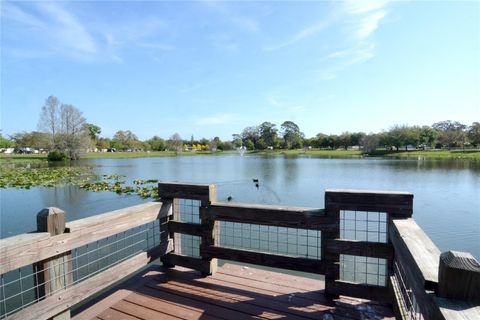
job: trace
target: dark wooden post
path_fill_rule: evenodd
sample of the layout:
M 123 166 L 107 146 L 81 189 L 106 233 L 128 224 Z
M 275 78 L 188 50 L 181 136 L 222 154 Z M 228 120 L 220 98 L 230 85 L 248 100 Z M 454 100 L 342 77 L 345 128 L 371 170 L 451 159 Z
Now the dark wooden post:
M 441 254 L 440 256 L 438 282 L 438 296 L 446 298 L 480 303 L 480 263 L 469 253 L 463 252 L 449 251 Z
M 71 252 L 66 252 L 66 253 L 55 256 L 37 263 L 36 268 L 38 272 L 39 270 L 37 284 L 39 285 L 37 295 L 41 298 L 54 294 L 60 290 L 65 289 L 73 283 L 73 277 L 71 256 Z M 52 236 L 56 236 L 64 233 L 65 229 L 65 212 L 59 208 L 49 207 L 41 210 L 37 215 L 37 232 L 48 232 Z M 70 319 L 70 310 L 67 310 L 52 318 L 56 320 L 61 320 Z
M 217 236 L 219 233 L 219 222 L 214 220 L 206 213 L 206 209 L 211 203 L 216 201 L 216 186 L 212 184 L 208 186 L 209 190 L 208 200 L 202 200 L 200 210 L 200 216 L 202 228 L 201 247 L 206 246 L 214 246 L 218 244 Z M 202 256 L 202 275 L 213 275 L 217 271 L 218 263 L 217 258 L 207 258 Z
M 327 231 L 326 230 L 321 232 L 321 259 L 327 261 L 327 267 L 325 271 L 325 292 L 330 298 L 334 298 L 338 297 L 338 294 L 334 293 L 335 281 L 339 279 L 340 275 L 340 253 L 328 252 L 326 242 L 340 238 L 340 211 L 338 207 L 336 207 L 330 196 L 328 190 L 325 194 L 325 212 L 326 216 L 332 218 L 332 226 L 331 230 Z

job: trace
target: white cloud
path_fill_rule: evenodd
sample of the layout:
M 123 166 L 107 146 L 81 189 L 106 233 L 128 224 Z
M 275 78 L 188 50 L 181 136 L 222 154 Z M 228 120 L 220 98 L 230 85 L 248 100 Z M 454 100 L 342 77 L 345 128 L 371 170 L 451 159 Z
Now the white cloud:
M 289 46 L 293 45 L 300 41 L 310 37 L 314 36 L 325 29 L 331 25 L 334 19 L 332 18 L 327 18 L 327 19 L 320 21 L 301 30 L 300 30 L 284 42 L 271 46 L 267 46 L 263 49 L 266 51 L 274 51 Z
M 385 17 L 386 13 L 385 11 L 377 11 L 363 18 L 359 24 L 359 27 L 357 31 L 357 37 L 360 39 L 364 39 L 369 37 L 378 27 L 380 20 L 381 20 Z
M 207 117 L 202 117 L 195 120 L 195 124 L 198 125 L 212 125 L 227 124 L 231 123 L 235 120 L 235 116 L 232 114 L 220 114 L 216 115 Z
M 303 112 L 307 109 L 305 107 L 298 105 L 290 105 L 281 101 L 276 97 L 268 94 L 267 99 L 268 103 L 272 106 L 276 108 L 284 111 L 295 112 Z
M 60 6 L 58 3 L 52 2 L 39 2 L 37 5 L 40 10 L 49 17 L 54 26 L 49 28 L 53 36 L 65 46 L 75 49 L 83 53 L 97 53 L 97 45 L 82 23 L 73 15 Z
M 343 10 L 347 13 L 352 15 L 369 13 L 373 11 L 379 10 L 383 8 L 387 5 L 389 1 L 385 0 L 348 0 L 343 2 Z

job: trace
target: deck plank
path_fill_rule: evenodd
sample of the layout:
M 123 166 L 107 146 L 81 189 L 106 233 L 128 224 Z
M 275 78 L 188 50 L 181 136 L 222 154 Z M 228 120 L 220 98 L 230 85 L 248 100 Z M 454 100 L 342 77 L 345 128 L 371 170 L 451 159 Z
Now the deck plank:
M 356 298 L 343 297 L 333 300 L 327 299 L 324 294 L 324 283 L 320 280 L 304 278 L 292 275 L 229 264 L 225 264 L 214 276 L 203 277 L 198 273 L 185 268 L 164 269 L 160 267 L 146 271 L 138 276 L 138 281 L 118 289 L 119 293 L 114 292 L 75 316 L 73 319 L 120 319 L 131 320 L 135 319 L 200 320 L 237 319 L 291 319 L 295 320 L 318 319 L 352 320 L 357 319 L 394 319 L 392 310 L 387 306 Z

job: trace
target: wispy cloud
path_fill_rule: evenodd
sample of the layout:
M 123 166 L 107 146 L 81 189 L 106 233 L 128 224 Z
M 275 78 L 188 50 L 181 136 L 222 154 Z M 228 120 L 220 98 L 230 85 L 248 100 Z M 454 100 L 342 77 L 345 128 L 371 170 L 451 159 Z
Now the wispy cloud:
M 267 46 L 263 49 L 266 51 L 275 51 L 295 44 L 303 40 L 316 35 L 331 25 L 335 20 L 333 16 L 308 26 L 298 31 L 288 39 L 280 43 L 273 45 Z
M 298 105 L 291 105 L 282 101 L 277 97 L 272 95 L 267 95 L 267 100 L 269 104 L 277 109 L 284 110 L 282 111 L 297 112 L 302 112 L 306 111 L 306 108 L 302 106 Z
M 220 114 L 206 117 L 202 117 L 195 120 L 195 124 L 198 125 L 214 125 L 227 124 L 231 123 L 236 119 L 235 115 L 226 113 L 227 114 Z
M 230 5 L 226 2 L 203 0 L 202 3 L 223 17 L 229 23 L 241 30 L 254 33 L 260 31 L 260 26 L 258 21 L 250 17 L 243 15 L 236 11 L 232 9 Z
M 336 76 L 337 73 L 344 70 L 353 65 L 364 63 L 375 57 L 375 50 L 377 46 L 373 37 L 381 22 L 387 16 L 389 0 L 369 0 L 361 1 L 352 0 L 339 3 L 338 11 L 342 14 L 345 27 L 345 48 L 332 52 L 325 56 L 325 59 L 330 60 L 332 59 L 338 62 L 326 70 L 319 71 L 320 74 L 331 74 Z

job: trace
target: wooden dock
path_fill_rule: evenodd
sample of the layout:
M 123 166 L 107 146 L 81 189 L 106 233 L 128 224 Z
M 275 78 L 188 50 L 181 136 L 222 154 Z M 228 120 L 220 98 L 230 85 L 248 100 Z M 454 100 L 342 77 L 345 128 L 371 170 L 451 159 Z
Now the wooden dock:
M 214 275 L 205 277 L 193 270 L 180 267 L 165 269 L 159 266 L 143 272 L 85 307 L 73 319 L 83 320 L 88 319 L 123 319 L 127 320 L 140 319 L 249 319 L 339 319 L 343 320 L 360 319 L 394 319 L 393 311 L 388 306 L 370 301 L 342 296 L 332 300 L 324 295 L 324 281 L 317 280 L 232 264 L 225 264 Z
M 76 319 L 231 319 L 256 318 L 279 319 L 380 319 L 384 318 L 438 320 L 480 320 L 480 264 L 471 254 L 451 251 L 442 253 L 413 219 L 413 194 L 406 192 L 355 190 L 326 190 L 324 194 L 324 209 L 238 203 L 224 203 L 216 200 L 216 185 L 173 183 L 158 183 L 158 200 L 75 221 L 65 221 L 65 213 L 59 208 L 46 208 L 37 213 L 37 231 L 0 240 L 0 319 L 19 320 L 70 319 L 71 312 L 77 313 L 78 307 L 103 290 L 119 283 L 137 272 L 143 271 L 95 304 L 77 314 Z M 288 275 L 231 265 L 218 267 L 218 259 L 279 269 L 323 275 L 325 282 Z M 393 311 L 387 308 L 382 303 L 390 305 Z M 160 260 L 164 269 L 159 269 Z

